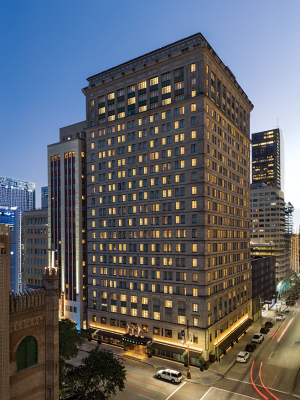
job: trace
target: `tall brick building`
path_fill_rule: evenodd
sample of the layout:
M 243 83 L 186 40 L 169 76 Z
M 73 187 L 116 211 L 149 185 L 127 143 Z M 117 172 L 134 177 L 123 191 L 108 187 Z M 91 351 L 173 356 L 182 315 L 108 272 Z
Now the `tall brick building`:
M 218 336 L 220 348 L 246 328 L 252 316 L 249 223 L 249 189 L 250 113 L 253 106 L 231 71 L 220 59 L 200 33 L 166 46 L 88 78 L 88 86 L 82 90 L 86 97 L 87 123 L 86 134 L 88 265 L 88 326 L 98 330 L 99 335 L 110 337 L 122 336 L 129 326 L 151 338 L 157 354 L 181 360 L 183 351 L 181 333 L 189 320 L 192 348 L 207 358 L 214 358 Z
M 57 270 L 46 269 L 43 279 L 43 288 L 20 295 L 10 294 L 10 274 L 9 270 L 10 264 L 10 231 L 6 225 L 0 224 L 0 321 L 0 342 L 1 346 L 0 357 L 0 400 L 50 400 L 57 400 L 59 396 L 59 347 L 58 310 L 59 294 Z

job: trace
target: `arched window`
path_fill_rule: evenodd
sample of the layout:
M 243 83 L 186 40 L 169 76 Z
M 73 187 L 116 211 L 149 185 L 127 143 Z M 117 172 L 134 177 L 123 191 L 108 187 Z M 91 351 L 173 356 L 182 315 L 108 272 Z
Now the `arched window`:
M 38 347 L 37 342 L 35 338 L 31 336 L 26 336 L 22 341 L 19 346 L 17 350 L 17 371 L 19 371 L 27 368 L 33 365 L 37 364 L 38 356 Z

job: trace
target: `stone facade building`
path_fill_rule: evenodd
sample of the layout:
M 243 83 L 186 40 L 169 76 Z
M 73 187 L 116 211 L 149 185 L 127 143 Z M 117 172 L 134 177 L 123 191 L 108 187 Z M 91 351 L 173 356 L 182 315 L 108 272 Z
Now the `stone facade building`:
M 88 86 L 83 89 L 86 100 L 87 127 L 86 132 L 88 261 L 88 326 L 105 332 L 106 336 L 126 333 L 128 326 L 155 340 L 157 354 L 182 360 L 182 332 L 189 321 L 192 349 L 201 352 L 206 359 L 214 358 L 217 341 L 234 340 L 237 331 L 247 327 L 252 316 L 251 301 L 250 230 L 249 201 L 250 113 L 253 106 L 230 70 L 221 60 L 201 34 L 196 34 L 88 78 Z
M 57 400 L 59 396 L 59 346 L 58 311 L 59 293 L 57 272 L 47 269 L 43 278 L 43 288 L 19 295 L 10 294 L 9 284 L 10 246 L 9 240 L 10 234 L 8 227 L 0 224 L 0 321 L 0 338 L 1 342 L 0 361 L 0 400 L 50 400 Z

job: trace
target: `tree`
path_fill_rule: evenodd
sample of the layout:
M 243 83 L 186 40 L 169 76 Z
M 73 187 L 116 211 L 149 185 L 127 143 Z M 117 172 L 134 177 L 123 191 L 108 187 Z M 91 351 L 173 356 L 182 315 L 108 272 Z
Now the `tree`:
M 78 352 L 78 346 L 82 345 L 85 339 L 85 334 L 81 333 L 76 327 L 76 324 L 69 319 L 63 319 L 59 321 L 59 385 L 60 395 L 63 399 L 65 396 L 66 390 L 69 386 L 67 381 L 68 377 L 68 372 L 70 368 L 70 364 L 66 363 L 66 361 L 77 356 Z
M 78 346 L 82 345 L 86 338 L 86 335 L 79 331 L 76 327 L 76 323 L 68 319 L 63 319 L 59 321 L 59 356 L 64 360 L 69 360 L 77 356 L 78 352 Z
M 78 366 L 71 365 L 67 373 L 67 379 L 70 383 L 71 387 L 78 387 L 82 388 L 82 400 L 108 400 L 112 395 L 116 395 L 117 390 L 121 391 L 125 388 L 126 372 L 124 365 L 115 357 L 111 351 L 104 350 L 97 347 L 95 349 L 91 350 L 88 356 L 82 360 L 82 364 Z

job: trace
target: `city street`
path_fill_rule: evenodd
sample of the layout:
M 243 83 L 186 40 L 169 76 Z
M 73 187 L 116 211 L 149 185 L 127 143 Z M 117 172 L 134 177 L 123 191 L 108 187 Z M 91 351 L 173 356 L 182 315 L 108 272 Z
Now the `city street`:
M 125 391 L 117 393 L 115 400 L 141 400 L 145 399 L 158 400 L 180 400 L 184 399 L 207 400 L 237 400 L 244 396 L 255 399 L 272 398 L 271 393 L 281 400 L 295 399 L 300 398 L 300 381 L 299 377 L 300 357 L 300 306 L 290 307 L 290 312 L 284 314 L 286 318 L 283 322 L 277 321 L 268 334 L 264 335 L 265 339 L 250 355 L 250 360 L 246 364 L 234 362 L 239 351 L 244 350 L 246 343 L 250 342 L 254 333 L 260 331 L 261 321 L 256 322 L 234 347 L 229 350 L 226 355 L 221 357 L 220 366 L 220 377 L 217 373 L 217 363 L 211 364 L 208 371 L 202 372 L 197 368 L 191 367 L 192 380 L 186 380 L 186 369 L 183 364 L 156 357 L 140 361 L 126 357 L 122 358 L 127 371 Z M 182 383 L 177 384 L 157 379 L 156 370 L 170 368 L 180 371 L 183 376 Z M 71 361 L 75 364 L 81 363 L 82 358 L 87 356 L 87 352 L 98 345 L 94 342 L 86 342 L 80 350 L 77 358 Z M 118 356 L 122 357 L 123 349 L 101 343 L 101 347 L 112 351 Z M 263 324 L 270 318 L 274 319 L 277 313 L 273 311 L 268 311 L 263 319 Z

